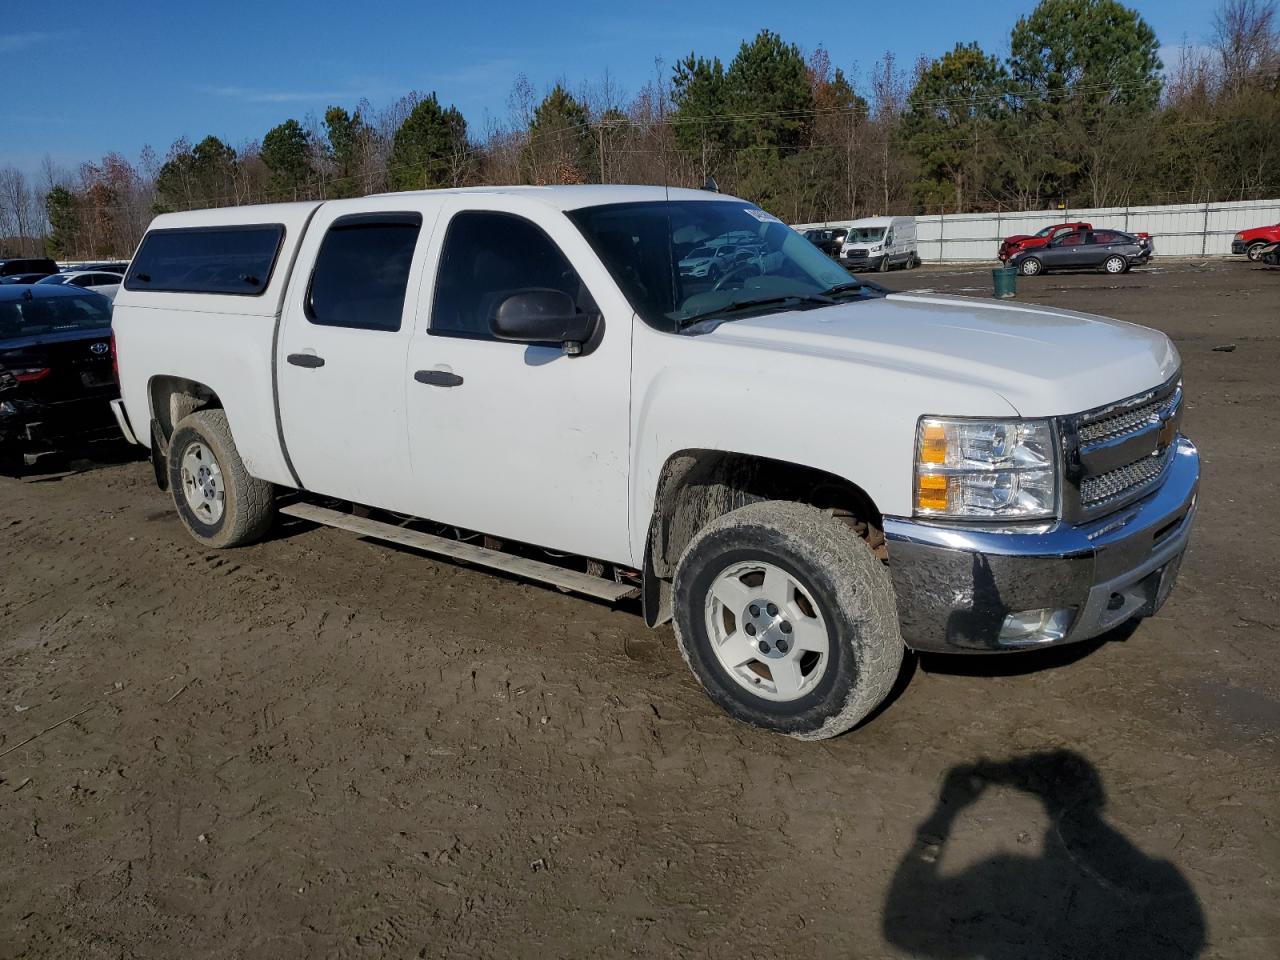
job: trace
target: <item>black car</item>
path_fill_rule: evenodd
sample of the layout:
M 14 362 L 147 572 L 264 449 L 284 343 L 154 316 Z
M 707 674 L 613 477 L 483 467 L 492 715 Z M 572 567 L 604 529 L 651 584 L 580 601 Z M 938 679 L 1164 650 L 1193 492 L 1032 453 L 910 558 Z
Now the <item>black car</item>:
M 129 265 L 128 261 L 105 261 L 79 264 L 73 267 L 66 268 L 63 272 L 101 272 L 114 273 L 122 275 L 126 273 Z
M 1154 252 L 1154 246 L 1149 237 L 1142 238 L 1118 231 L 1103 229 L 1081 229 L 1058 235 L 1048 246 L 1026 249 L 1014 255 L 1008 262 L 1026 277 L 1054 270 L 1099 269 L 1111 274 L 1120 274 L 1129 270 L 1131 266 L 1145 264 Z
M 1280 243 L 1272 243 L 1262 248 L 1259 252 L 1259 261 L 1270 266 L 1280 266 Z
M 23 274 L 38 273 L 43 276 L 59 273 L 59 267 L 54 260 L 47 258 L 5 258 L 0 260 L 0 277 L 4 277 L 17 274 Z
M 50 276 L 55 276 L 58 274 L 46 274 L 42 272 L 34 272 L 30 273 L 19 273 L 0 276 L 0 284 L 8 284 L 27 285 L 36 283 Z
M 845 228 L 816 228 L 805 231 L 804 236 L 815 246 L 831 257 L 838 257 L 848 232 Z
M 111 300 L 94 293 L 67 286 L 28 286 L 0 285 L 0 462 L 11 472 L 21 468 L 29 458 L 65 447 L 66 441 L 111 436 L 118 431 L 108 402 L 119 395 L 111 350 Z

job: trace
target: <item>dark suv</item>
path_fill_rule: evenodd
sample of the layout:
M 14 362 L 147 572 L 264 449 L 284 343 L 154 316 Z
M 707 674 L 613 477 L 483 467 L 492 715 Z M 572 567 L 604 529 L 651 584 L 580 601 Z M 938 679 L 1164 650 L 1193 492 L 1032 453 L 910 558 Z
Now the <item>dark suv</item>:
M 0 260 L 0 277 L 21 274 L 34 274 L 51 275 L 59 272 L 59 267 L 54 260 L 47 258 L 6 258 Z
M 844 228 L 816 228 L 805 231 L 804 236 L 816 247 L 831 257 L 838 257 L 842 246 L 847 236 L 848 231 Z

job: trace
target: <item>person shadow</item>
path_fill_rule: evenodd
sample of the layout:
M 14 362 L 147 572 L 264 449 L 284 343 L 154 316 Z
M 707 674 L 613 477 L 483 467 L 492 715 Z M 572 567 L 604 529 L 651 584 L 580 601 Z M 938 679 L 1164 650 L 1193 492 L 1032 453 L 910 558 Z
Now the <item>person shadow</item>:
M 982 761 L 950 769 L 935 808 L 917 830 L 916 842 L 897 867 L 886 900 L 882 930 L 888 942 L 920 960 L 1048 960 L 1055 958 L 1166 959 L 1198 957 L 1206 942 L 1206 922 L 1193 887 L 1173 863 L 1148 857 L 1101 817 L 1106 798 L 1099 773 L 1092 763 L 1073 751 L 1061 750 L 1023 755 L 1001 762 Z M 1049 821 L 1039 856 L 999 853 L 959 872 L 948 874 L 942 862 L 957 817 L 991 786 L 1021 790 L 1040 799 Z

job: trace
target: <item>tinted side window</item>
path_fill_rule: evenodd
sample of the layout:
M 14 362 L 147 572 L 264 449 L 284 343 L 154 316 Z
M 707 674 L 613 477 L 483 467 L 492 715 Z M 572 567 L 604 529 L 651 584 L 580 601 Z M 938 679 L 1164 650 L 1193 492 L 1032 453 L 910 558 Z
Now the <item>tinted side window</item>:
M 309 320 L 314 324 L 394 332 L 400 329 L 411 263 L 421 224 L 420 214 L 365 214 L 341 218 L 330 227 L 321 244 L 311 279 L 306 311 Z
M 533 289 L 554 289 L 569 294 L 583 311 L 595 311 L 595 304 L 573 267 L 553 241 L 536 225 L 516 215 L 484 211 L 464 211 L 452 217 L 444 242 L 433 301 L 430 324 L 430 333 L 475 338 L 491 338 L 490 320 L 503 300 L 519 291 Z
M 1126 237 L 1113 231 L 1097 231 L 1093 233 L 1094 242 L 1100 244 L 1112 244 L 1126 242 Z
M 284 234 L 284 227 L 280 223 L 244 226 L 162 229 L 149 232 L 144 239 L 124 283 L 125 289 L 158 292 L 209 293 L 240 295 L 260 295 L 269 282 Z

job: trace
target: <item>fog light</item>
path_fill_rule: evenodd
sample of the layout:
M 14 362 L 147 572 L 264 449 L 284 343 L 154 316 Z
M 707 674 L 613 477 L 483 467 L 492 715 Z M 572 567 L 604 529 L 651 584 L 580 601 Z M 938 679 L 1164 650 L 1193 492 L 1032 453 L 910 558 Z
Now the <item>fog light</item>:
M 999 635 L 999 642 L 1003 644 L 1027 644 L 1044 643 L 1060 640 L 1065 636 L 1075 613 L 1072 609 L 1056 609 L 1043 608 L 1011 613 L 1005 619 Z

